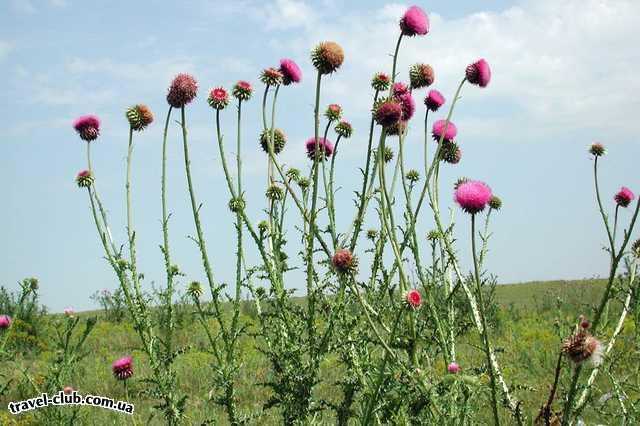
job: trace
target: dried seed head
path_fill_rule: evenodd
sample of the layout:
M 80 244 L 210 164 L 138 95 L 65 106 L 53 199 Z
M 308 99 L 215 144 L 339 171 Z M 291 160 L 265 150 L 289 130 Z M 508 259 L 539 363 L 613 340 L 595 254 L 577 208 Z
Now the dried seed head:
M 315 68 L 322 74 L 329 74 L 334 72 L 342 65 L 344 58 L 344 52 L 341 46 L 332 41 L 325 41 L 327 42 L 322 42 L 313 49 L 311 55 L 312 62 Z

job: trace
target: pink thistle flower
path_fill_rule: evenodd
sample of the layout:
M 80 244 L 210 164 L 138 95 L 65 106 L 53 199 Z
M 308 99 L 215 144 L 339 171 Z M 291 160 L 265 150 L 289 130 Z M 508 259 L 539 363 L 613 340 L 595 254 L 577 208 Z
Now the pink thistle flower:
M 489 84 L 491 77 L 491 71 L 489 65 L 485 59 L 480 59 L 477 61 L 467 66 L 466 71 L 466 78 L 471 84 L 475 84 L 481 87 L 485 87 Z
M 73 123 L 74 128 L 78 133 L 82 140 L 85 140 L 86 142 L 90 142 L 96 139 L 99 135 L 100 121 L 98 117 L 94 115 L 83 115 L 75 120 Z
M 284 76 L 280 70 L 272 67 L 270 67 L 265 69 L 261 72 L 260 79 L 265 85 L 272 86 L 276 86 L 280 85 L 283 81 Z
M 397 82 L 393 84 L 392 90 L 392 94 L 394 97 L 398 97 L 404 94 L 409 93 L 409 88 L 405 83 L 401 82 Z
M 0 329 L 8 329 L 10 326 L 12 322 L 12 320 L 10 316 L 6 315 L 0 315 Z
M 332 263 L 336 270 L 340 273 L 345 273 L 354 272 L 357 268 L 357 259 L 353 255 L 350 250 L 346 249 L 338 249 L 332 259 Z
M 253 89 L 250 83 L 246 81 L 240 80 L 234 86 L 232 92 L 233 96 L 237 99 L 242 101 L 246 101 L 250 99 L 252 95 Z
M 454 194 L 454 199 L 464 211 L 470 214 L 475 214 L 483 210 L 492 198 L 492 192 L 489 186 L 482 182 L 478 181 L 467 181 L 458 186 Z
M 337 104 L 330 104 L 325 112 L 325 117 L 330 121 L 336 121 L 340 119 L 341 118 L 342 110 L 341 106 Z
M 392 99 L 388 99 L 381 102 L 375 107 L 374 112 L 374 118 L 376 122 L 380 125 L 384 127 L 390 127 L 396 124 L 401 120 L 402 116 L 402 107 L 400 103 Z
M 441 138 L 445 140 L 452 141 L 456 137 L 457 133 L 457 129 L 454 123 L 450 121 L 447 124 L 446 120 L 437 120 L 433 125 L 432 129 L 432 133 L 434 140 L 439 141 Z
M 431 111 L 435 112 L 445 103 L 445 99 L 441 92 L 434 89 L 429 91 L 424 101 L 425 106 Z
M 64 315 L 70 318 L 73 318 L 74 316 L 75 311 L 74 310 L 72 307 L 66 307 L 63 311 Z
M 332 142 L 327 139 L 323 138 L 318 138 L 319 152 L 320 156 L 319 160 L 323 159 L 323 152 L 324 154 L 324 158 L 330 158 L 333 152 L 334 148 Z M 305 146 L 306 145 L 307 154 L 310 159 L 314 159 L 316 152 L 316 141 L 314 137 L 307 139 Z
M 171 106 L 175 108 L 181 108 L 193 101 L 197 94 L 198 85 L 193 76 L 185 73 L 179 73 L 174 79 L 170 85 L 166 99 Z
M 460 372 L 461 370 L 460 366 L 455 362 L 451 362 L 447 367 L 448 372 L 452 374 L 456 374 Z
M 127 109 L 125 115 L 129 122 L 132 129 L 136 131 L 141 131 L 143 130 L 154 121 L 154 116 L 152 112 L 149 107 L 143 104 L 138 104 Z
M 411 88 L 418 89 L 423 87 L 427 87 L 434 83 L 435 77 L 433 68 L 427 64 L 415 64 L 410 67 L 410 78 Z
M 404 14 L 400 21 L 400 27 L 402 34 L 407 36 L 426 35 L 429 31 L 429 20 L 427 15 L 424 10 L 417 6 L 411 6 Z
M 372 79 L 372 87 L 374 90 L 381 91 L 387 90 L 389 87 L 390 81 L 390 77 L 386 74 L 381 72 L 377 72 Z
M 77 174 L 75 179 L 78 186 L 78 187 L 83 188 L 90 188 L 93 183 L 95 179 L 93 173 L 89 170 L 82 170 Z
M 283 76 L 283 84 L 288 85 L 292 83 L 299 83 L 302 79 L 302 72 L 298 65 L 294 61 L 290 59 L 281 59 L 280 64 L 280 71 Z
M 628 207 L 631 202 L 635 199 L 634 193 L 628 188 L 623 186 L 614 196 L 614 200 L 618 206 L 623 207 Z
M 402 121 L 406 122 L 411 119 L 415 111 L 415 103 L 410 91 L 399 96 L 398 99 L 400 102 L 402 110 Z
M 133 373 L 132 356 L 128 356 L 119 359 L 113 362 L 112 367 L 112 371 L 117 380 L 126 380 L 132 377 Z
M 226 89 L 222 87 L 218 87 L 211 90 L 207 100 L 211 107 L 217 110 L 222 110 L 228 105 L 229 101 L 229 95 Z
M 416 309 L 420 307 L 422 300 L 422 299 L 421 295 L 419 291 L 415 289 L 410 289 L 405 295 L 405 301 L 407 305 L 411 308 Z

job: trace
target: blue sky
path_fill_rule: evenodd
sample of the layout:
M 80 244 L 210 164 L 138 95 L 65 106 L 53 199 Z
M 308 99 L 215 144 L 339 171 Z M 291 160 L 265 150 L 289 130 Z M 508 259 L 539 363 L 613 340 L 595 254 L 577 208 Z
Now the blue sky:
M 285 164 L 306 168 L 302 142 L 312 134 L 313 73 L 308 52 L 320 40 L 334 40 L 343 45 L 346 55 L 344 67 L 325 81 L 321 104 L 340 103 L 356 131 L 354 138 L 342 145 L 338 177 L 343 188 L 338 194 L 339 226 L 344 230 L 353 216 L 351 194 L 358 186 L 358 169 L 363 163 L 371 95 L 369 80 L 374 71 L 388 71 L 397 32 L 397 21 L 408 4 L 377 1 L 304 1 L 298 0 L 211 2 L 197 0 L 178 2 L 153 1 L 147 2 L 56 0 L 6 0 L 0 6 L 0 89 L 5 96 L 0 108 L 0 180 L 3 184 L 0 217 L 0 284 L 15 289 L 20 278 L 34 275 L 41 280 L 43 302 L 57 312 L 66 306 L 87 310 L 93 306 L 88 297 L 97 290 L 116 287 L 116 279 L 104 260 L 89 213 L 86 194 L 76 188 L 72 177 L 85 166 L 84 149 L 70 125 L 75 116 L 95 112 L 103 121 L 102 135 L 93 147 L 95 169 L 117 241 L 125 242 L 124 165 L 128 130 L 122 111 L 133 103 L 146 103 L 155 111 L 157 123 L 135 139 L 134 208 L 141 268 L 148 282 L 162 282 L 159 181 L 160 173 L 161 124 L 167 111 L 166 88 L 176 72 L 190 72 L 200 81 L 200 96 L 188 110 L 197 192 L 202 202 L 205 231 L 218 279 L 232 280 L 233 227 L 214 137 L 213 115 L 205 101 L 207 88 L 246 79 L 259 88 L 258 71 L 286 56 L 296 60 L 304 71 L 303 84 L 281 91 L 277 121 L 290 139 L 281 159 Z M 609 154 L 602 163 L 602 191 L 607 204 L 621 184 L 640 192 L 637 163 L 640 151 L 637 141 L 640 82 L 635 74 L 640 64 L 637 34 L 640 6 L 636 1 L 545 1 L 419 2 L 431 17 L 431 34 L 403 41 L 399 62 L 400 78 L 406 80 L 410 63 L 429 62 L 437 72 L 435 86 L 449 99 L 467 64 L 482 56 L 492 65 L 493 79 L 489 88 L 466 87 L 454 117 L 464 155 L 460 165 L 445 167 L 442 179 L 445 206 L 452 206 L 448 191 L 459 175 L 487 181 L 504 202 L 504 208 L 495 218 L 488 267 L 503 282 L 591 277 L 606 274 L 607 259 L 602 250 L 605 239 L 592 193 L 591 160 L 585 149 L 595 139 L 608 145 Z M 198 252 L 187 236 L 193 233 L 177 125 L 171 128 L 169 196 L 173 213 L 171 235 L 174 258 L 190 280 L 203 278 Z M 261 220 L 266 159 L 257 147 L 260 102 L 255 97 L 245 109 L 244 128 L 245 178 L 252 218 Z M 407 143 L 409 167 L 420 167 L 422 124 L 413 121 Z M 468 218 L 456 211 L 461 259 L 469 267 Z M 231 108 L 224 116 L 224 132 L 232 136 L 235 125 Z M 432 227 L 430 216 L 422 216 L 421 233 Z M 622 223 L 628 222 L 630 211 L 621 213 Z M 298 287 L 294 273 L 289 287 Z

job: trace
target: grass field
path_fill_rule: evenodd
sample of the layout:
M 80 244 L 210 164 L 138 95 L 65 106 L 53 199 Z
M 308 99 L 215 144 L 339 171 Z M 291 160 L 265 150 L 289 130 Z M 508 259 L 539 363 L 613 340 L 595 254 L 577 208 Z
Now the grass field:
M 558 325 L 572 324 L 580 314 L 589 312 L 601 294 L 604 282 L 597 280 L 537 282 L 497 286 L 495 298 L 499 307 L 492 332 L 498 354 L 504 368 L 504 374 L 524 404 L 524 411 L 530 420 L 547 397 L 561 341 Z M 110 367 L 112 360 L 130 353 L 134 358 L 135 374 L 129 385 L 129 398 L 135 405 L 134 424 L 161 424 L 161 418 L 149 419 L 153 401 L 141 391 L 145 386 L 140 381 L 149 371 L 144 354 L 137 349 L 138 337 L 129 322 L 113 323 L 100 319 L 100 312 L 84 312 L 80 316 L 98 315 L 100 320 L 86 342 L 90 353 L 80 364 L 70 384 L 81 393 L 107 396 L 117 399 L 126 399 L 122 384 L 113 378 Z M 211 387 L 213 356 L 206 351 L 208 345 L 201 326 L 189 318 L 188 307 L 184 307 L 183 325 L 177 343 L 188 348 L 187 352 L 179 357 L 177 364 L 179 386 L 191 397 L 188 401 L 189 424 L 200 424 L 206 419 L 213 419 L 216 424 L 226 424 L 222 409 L 207 401 Z M 243 346 L 244 361 L 240 378 L 242 384 L 239 396 L 244 411 L 259 411 L 269 395 L 264 387 L 251 384 L 267 381 L 271 372 L 262 355 L 246 340 Z M 15 382 L 8 395 L 0 400 L 3 410 L 0 416 L 0 424 L 38 424 L 31 413 L 12 417 L 6 410 L 8 402 L 35 396 L 18 370 L 14 369 Z M 636 334 L 634 318 L 630 316 L 616 347 L 622 358 L 615 363 L 617 369 L 626 366 L 638 376 L 638 360 L 631 336 Z M 463 369 L 482 369 L 483 357 L 475 332 L 470 332 L 458 347 L 459 362 Z M 47 349 L 47 334 L 42 338 L 43 351 L 27 352 L 15 359 L 19 365 L 27 367 L 36 382 L 46 365 L 56 355 Z M 82 424 L 133 424 L 131 418 L 105 410 L 85 407 L 80 410 Z M 617 424 L 609 412 L 615 413 L 618 407 L 614 397 L 601 404 L 591 406 L 584 412 L 587 423 Z M 323 366 L 325 380 L 316 387 L 317 396 L 331 401 L 339 397 L 330 379 L 338 374 L 329 359 Z M 606 374 L 601 374 L 595 394 L 596 399 L 613 389 Z M 269 411 L 255 424 L 278 424 L 278 413 Z M 561 378 L 560 397 L 566 389 L 570 371 L 566 368 Z M 616 319 L 615 314 L 620 308 L 614 304 L 609 313 L 608 331 Z M 333 424 L 331 412 L 327 410 L 325 417 L 318 417 L 318 424 Z M 252 321 L 251 315 L 246 315 L 245 320 Z

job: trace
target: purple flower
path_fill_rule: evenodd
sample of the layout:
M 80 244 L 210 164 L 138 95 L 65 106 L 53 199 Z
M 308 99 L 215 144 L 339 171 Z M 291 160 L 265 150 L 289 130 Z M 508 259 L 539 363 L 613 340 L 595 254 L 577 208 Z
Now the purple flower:
M 435 112 L 445 103 L 445 99 L 443 95 L 438 90 L 432 89 L 434 90 L 430 90 L 425 98 L 424 103 L 429 110 Z
M 182 108 L 193 100 L 197 94 L 198 85 L 194 77 L 188 74 L 182 73 L 176 76 L 170 85 L 167 97 L 167 101 L 173 108 Z
M 302 72 L 298 65 L 294 61 L 290 59 L 281 59 L 280 64 L 280 71 L 283 75 L 283 84 L 288 85 L 292 83 L 299 83 L 302 78 Z
M 492 192 L 488 185 L 479 181 L 467 181 L 458 186 L 454 194 L 454 199 L 464 211 L 470 214 L 474 214 L 484 210 L 484 209 L 492 197 Z
M 411 6 L 404 14 L 400 21 L 400 27 L 402 34 L 407 36 L 426 35 L 429 31 L 429 20 L 427 15 L 424 10 L 417 6 Z
M 437 120 L 433 125 L 432 129 L 432 133 L 434 140 L 438 141 L 444 136 L 444 140 L 452 141 L 456 137 L 457 133 L 457 129 L 454 123 L 450 121 L 447 124 L 446 120 Z
M 130 378 L 133 374 L 132 357 L 128 356 L 119 359 L 113 362 L 112 367 L 112 371 L 115 377 L 119 380 L 126 380 Z
M 0 315 L 0 330 L 4 329 L 8 329 L 10 327 L 12 320 L 8 315 Z
M 84 115 L 74 120 L 73 126 L 83 140 L 90 142 L 96 139 L 99 135 L 100 121 L 98 117 L 94 115 Z
M 334 148 L 332 142 L 327 139 L 323 138 L 318 138 L 319 152 L 320 156 L 319 161 L 321 159 L 324 151 L 325 158 L 331 157 Z M 307 154 L 310 159 L 314 159 L 316 151 L 316 139 L 313 137 L 307 140 L 305 145 L 306 145 Z
M 631 202 L 635 199 L 635 194 L 628 188 L 623 186 L 614 196 L 614 200 L 618 206 L 623 207 L 628 207 Z
M 477 61 L 467 66 L 466 71 L 466 78 L 471 84 L 475 84 L 481 87 L 486 87 L 489 83 L 491 79 L 491 71 L 489 65 L 485 59 L 480 59 Z

